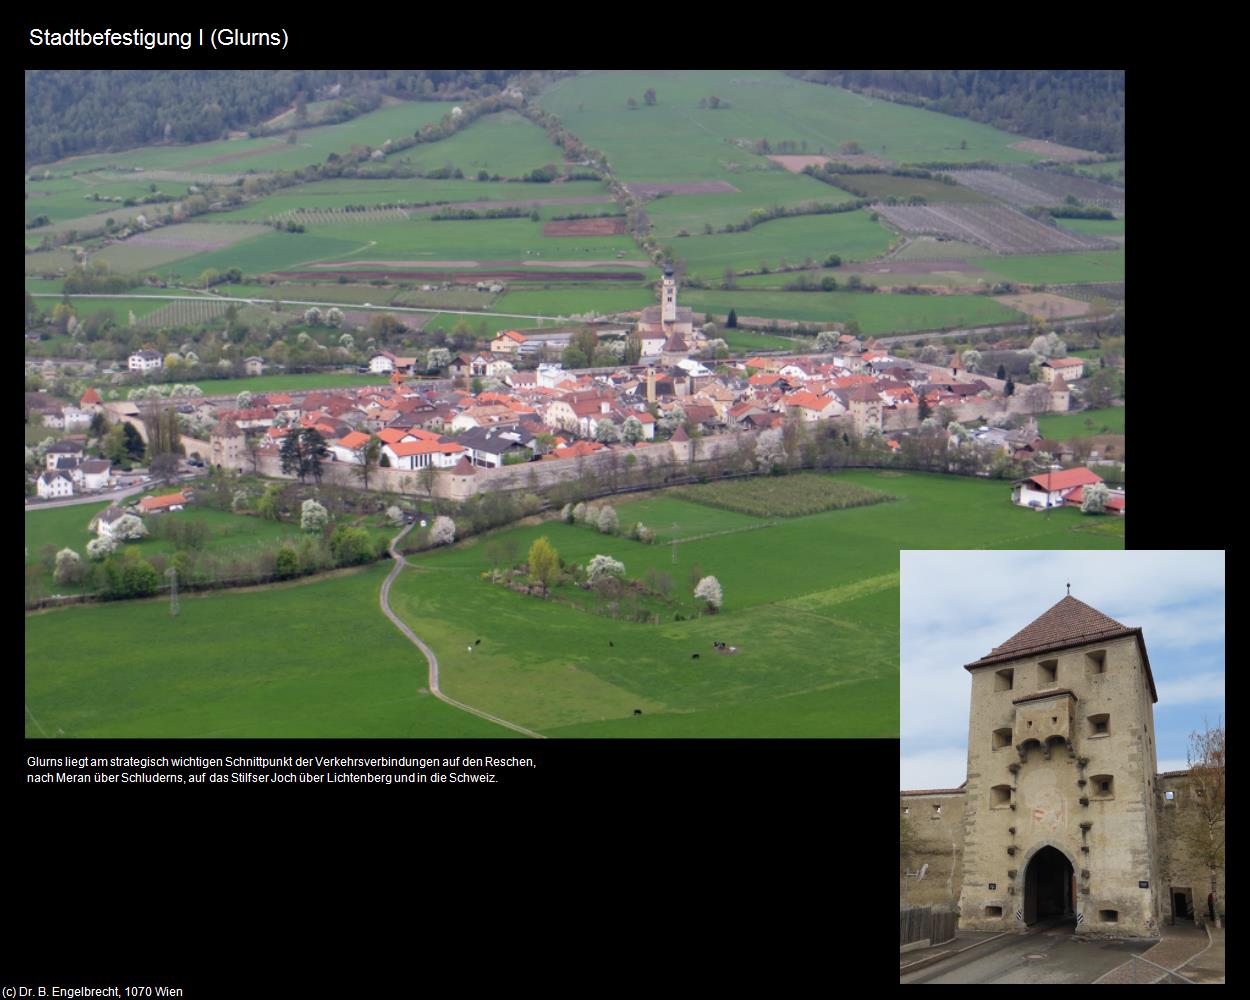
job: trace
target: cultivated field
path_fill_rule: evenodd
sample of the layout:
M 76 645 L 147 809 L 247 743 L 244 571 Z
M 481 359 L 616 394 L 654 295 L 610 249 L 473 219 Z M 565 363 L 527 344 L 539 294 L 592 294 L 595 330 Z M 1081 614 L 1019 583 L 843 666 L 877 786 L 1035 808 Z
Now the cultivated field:
M 182 223 L 135 234 L 125 240 L 114 243 L 91 255 L 92 259 L 103 261 L 113 271 L 131 273 L 160 268 L 172 263 L 201 254 L 230 248 L 271 231 L 262 226 L 245 224 L 231 225 L 208 223 Z
M 994 275 L 1010 281 L 1029 284 L 1045 284 L 1087 282 L 1122 282 L 1124 278 L 1125 255 L 1123 248 L 1113 251 L 1058 254 L 1023 255 L 1007 257 L 991 257 L 973 258 L 969 263 L 990 270 Z
M 759 316 L 816 323 L 845 323 L 855 319 L 864 333 L 877 335 L 943 328 L 1018 322 L 1022 320 L 1021 314 L 983 296 L 969 295 L 893 295 L 846 292 L 793 293 L 762 291 L 721 291 L 689 290 L 682 293 L 682 301 L 696 310 L 710 312 L 722 317 L 732 308 L 741 316 Z
M 938 180 L 881 174 L 838 175 L 837 180 L 849 192 L 858 196 L 883 200 L 891 197 L 901 199 L 920 197 L 931 203 L 978 203 L 990 201 L 985 195 L 958 184 L 945 184 Z
M 1026 294 L 997 296 L 995 300 L 1011 308 L 1016 309 L 1029 316 L 1050 320 L 1073 318 L 1088 314 L 1091 309 L 1090 303 L 1050 293 L 1030 293 Z
M 1033 169 L 1026 167 L 1006 167 L 1010 175 L 1061 200 L 1071 196 L 1085 203 L 1107 208 L 1117 212 L 1123 212 L 1125 207 L 1125 191 L 1087 178 L 1049 170 Z
M 171 302 L 148 314 L 139 321 L 138 326 L 149 329 L 198 325 L 224 315 L 230 306 L 230 302 L 217 299 L 206 298 L 194 300 L 186 300 Z
M 716 507 L 764 518 L 799 516 L 874 504 L 895 499 L 887 493 L 880 490 L 814 473 L 802 473 L 784 477 L 756 477 L 672 488 L 668 495 L 707 506 Z
M 673 255 L 686 262 L 690 274 L 709 279 L 720 279 L 728 266 L 736 271 L 759 268 L 762 264 L 774 269 L 784 262 L 799 263 L 810 257 L 819 262 L 832 253 L 838 253 L 844 261 L 866 260 L 879 255 L 887 249 L 891 240 L 891 233 L 878 222 L 871 220 L 865 210 L 826 215 L 812 215 L 777 219 L 762 223 L 747 232 L 673 239 L 670 243 Z
M 1110 245 L 1108 241 L 1046 225 L 1006 206 L 965 204 L 964 205 L 876 206 L 879 213 L 904 232 L 948 237 L 982 246 L 1000 254 L 1039 253 L 1094 249 Z
M 908 239 L 907 244 L 894 254 L 892 259 L 902 261 L 958 261 L 982 255 L 984 247 L 945 238 L 939 239 L 932 236 L 919 235 Z
M 858 141 L 866 152 L 901 162 L 994 160 L 1000 162 L 1030 162 L 1038 157 L 1009 147 L 1018 137 L 967 120 L 937 114 L 787 77 L 781 71 L 599 71 L 560 81 L 539 98 L 540 105 L 554 113 L 589 146 L 604 151 L 620 178 L 628 182 L 729 181 L 746 166 L 768 161 L 734 143 L 766 138 L 775 146 L 781 139 L 807 144 L 799 153 L 837 153 L 841 142 Z M 652 86 L 657 92 L 657 105 L 628 110 L 625 99 Z M 732 107 L 699 109 L 699 99 L 713 94 Z
M 1085 159 L 1098 155 L 1089 151 L 1063 145 L 1047 140 L 1028 139 L 1013 143 L 1012 148 L 1035 154 L 1049 160 L 1067 161 Z
M 442 703 L 427 693 L 426 661 L 378 610 L 378 590 L 390 565 L 383 564 L 337 575 L 252 591 L 183 595 L 180 614 L 172 619 L 165 599 L 77 607 L 27 616 L 25 624 L 26 737 L 397 737 L 401 738 L 510 736 L 509 732 Z
M 546 222 L 541 233 L 546 237 L 621 235 L 626 232 L 626 218 L 622 216 Z
M 253 139 L 245 138 L 178 146 L 149 146 L 126 151 L 70 158 L 47 166 L 54 172 L 98 170 L 118 166 L 132 170 L 196 171 L 217 176 L 245 171 L 287 170 L 325 161 L 329 153 L 345 153 L 353 144 L 378 148 L 388 139 L 410 136 L 425 124 L 436 121 L 453 106 L 444 102 L 404 102 L 382 108 L 340 124 L 297 130 L 295 143 L 288 143 L 285 136 L 272 136 Z M 41 166 L 30 171 L 35 173 L 45 168 Z

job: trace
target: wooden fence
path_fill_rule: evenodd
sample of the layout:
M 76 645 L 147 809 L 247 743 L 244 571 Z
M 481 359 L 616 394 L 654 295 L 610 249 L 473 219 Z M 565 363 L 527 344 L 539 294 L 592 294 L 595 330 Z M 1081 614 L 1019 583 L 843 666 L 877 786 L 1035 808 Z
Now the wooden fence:
M 917 942 L 927 940 L 934 945 L 953 939 L 958 921 L 958 912 L 935 910 L 929 906 L 912 906 L 900 908 L 900 947 Z

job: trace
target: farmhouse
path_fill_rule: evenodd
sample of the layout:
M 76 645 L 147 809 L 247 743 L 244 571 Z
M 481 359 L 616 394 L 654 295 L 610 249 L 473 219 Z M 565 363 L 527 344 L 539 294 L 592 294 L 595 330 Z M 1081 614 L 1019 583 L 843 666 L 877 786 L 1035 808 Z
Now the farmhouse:
M 500 332 L 491 342 L 490 349 L 493 354 L 518 355 L 522 346 L 526 341 L 525 336 L 514 330 Z
M 114 529 L 117 521 L 126 515 L 125 511 L 115 505 L 111 505 L 100 513 L 95 520 L 94 525 L 98 537 L 114 537 Z
M 403 374 L 412 374 L 417 361 L 416 357 L 400 357 L 386 351 L 382 351 L 373 355 L 370 359 L 369 366 L 370 371 L 374 373 L 389 373 L 397 371 Z
M 247 375 L 252 376 L 258 376 L 262 374 L 265 366 L 262 357 L 251 356 L 244 359 L 244 368 Z
M 163 363 L 162 355 L 157 351 L 149 349 L 144 349 L 131 354 L 128 359 L 128 366 L 130 371 L 143 372 L 160 369 Z
M 46 452 L 46 469 L 55 471 L 59 459 L 67 458 L 82 459 L 84 455 L 83 447 L 80 443 L 67 439 L 49 446 Z
M 83 488 L 87 490 L 101 489 L 107 486 L 111 471 L 111 463 L 107 460 L 92 459 L 82 462 L 81 467 L 83 478 Z
M 1085 467 L 1043 473 L 1015 482 L 1011 500 L 1018 505 L 1040 509 L 1062 506 L 1066 498 L 1075 490 L 1086 485 L 1103 482 L 1102 478 Z
M 140 500 L 140 508 L 144 514 L 157 512 L 181 510 L 188 500 L 181 492 L 153 497 L 145 497 Z

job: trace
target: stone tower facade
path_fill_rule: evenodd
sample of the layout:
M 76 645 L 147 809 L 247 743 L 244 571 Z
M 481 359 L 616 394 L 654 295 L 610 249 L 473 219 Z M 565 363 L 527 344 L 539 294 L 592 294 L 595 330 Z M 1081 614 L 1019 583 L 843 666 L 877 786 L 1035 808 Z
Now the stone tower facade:
M 960 906 L 960 928 L 1017 930 L 1050 917 L 1072 917 L 1079 936 L 1158 937 L 1163 873 L 1157 870 L 1156 763 L 1152 707 L 1157 697 L 1141 629 L 1124 626 L 1069 595 L 1014 636 L 966 668 L 972 675 Z
M 665 269 L 662 280 L 661 315 L 663 324 L 670 324 L 675 322 L 677 318 L 676 291 L 676 285 L 674 273 L 671 269 Z

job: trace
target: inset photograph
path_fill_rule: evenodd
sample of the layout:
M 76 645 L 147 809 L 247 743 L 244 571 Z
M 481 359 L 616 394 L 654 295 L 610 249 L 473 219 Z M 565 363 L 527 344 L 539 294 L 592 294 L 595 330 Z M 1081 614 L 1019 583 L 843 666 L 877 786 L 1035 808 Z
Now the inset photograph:
M 900 969 L 903 982 L 1222 982 L 1224 870 L 1224 552 L 973 552 L 909 551 L 901 553 Z

